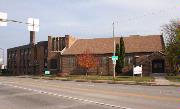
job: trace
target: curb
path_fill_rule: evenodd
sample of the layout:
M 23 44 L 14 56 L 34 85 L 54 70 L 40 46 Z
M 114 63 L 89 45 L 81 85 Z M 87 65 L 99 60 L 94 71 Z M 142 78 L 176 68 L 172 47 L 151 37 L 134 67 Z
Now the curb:
M 96 83 L 107 83 L 109 81 L 105 80 L 92 80 L 89 82 Z
M 180 85 L 171 84 L 173 85 L 171 86 L 180 87 Z
M 90 82 L 87 80 L 73 80 L 76 82 Z
M 129 81 L 118 81 L 104 80 L 87 80 L 79 79 L 75 80 L 64 78 L 59 78 L 45 77 L 30 77 L 33 79 L 40 79 L 49 80 L 53 80 L 68 81 L 83 82 L 99 83 L 116 84 L 131 85 L 135 85 L 148 86 L 171 86 L 180 87 L 180 85 L 173 84 L 165 85 L 156 84 L 155 82 L 143 82 Z M 20 77 L 23 78 L 27 78 L 25 77 Z

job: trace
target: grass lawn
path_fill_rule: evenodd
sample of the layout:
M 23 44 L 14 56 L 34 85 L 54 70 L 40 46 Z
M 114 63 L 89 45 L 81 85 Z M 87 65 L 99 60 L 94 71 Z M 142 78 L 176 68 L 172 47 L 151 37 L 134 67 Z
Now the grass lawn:
M 166 76 L 166 80 L 167 79 L 173 82 L 180 82 L 180 75 L 176 75 L 178 76 Z
M 143 82 L 153 82 L 154 80 L 154 78 L 152 77 L 141 77 L 143 78 L 139 77 L 127 76 L 116 76 L 116 77 L 114 80 L 112 76 L 91 76 L 77 75 L 70 75 L 64 78 L 67 78 L 69 80 L 107 80 L 122 81 L 128 81 Z M 59 78 L 61 78 L 60 76 Z

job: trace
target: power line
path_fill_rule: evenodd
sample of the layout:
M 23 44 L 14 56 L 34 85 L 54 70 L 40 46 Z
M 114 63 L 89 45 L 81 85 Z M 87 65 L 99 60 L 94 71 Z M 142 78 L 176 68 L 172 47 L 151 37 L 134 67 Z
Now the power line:
M 177 9 L 178 7 L 177 6 L 173 6 L 173 7 L 162 9 L 158 11 L 154 12 L 147 12 L 147 13 L 140 16 L 128 18 L 128 19 L 121 20 L 122 22 L 127 21 L 131 21 L 129 22 L 136 21 L 138 20 L 136 19 L 141 19 L 145 17 L 151 16 L 162 15 L 160 14 L 165 14 L 168 12 L 166 11 Z

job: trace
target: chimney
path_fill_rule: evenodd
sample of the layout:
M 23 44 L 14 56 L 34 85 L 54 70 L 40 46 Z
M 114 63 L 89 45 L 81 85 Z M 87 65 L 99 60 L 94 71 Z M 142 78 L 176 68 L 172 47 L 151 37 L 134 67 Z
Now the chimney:
M 65 44 L 66 48 L 70 48 L 71 46 L 77 39 L 73 37 L 70 35 L 65 35 Z
M 65 44 L 66 48 L 69 48 L 69 41 L 70 35 L 65 35 Z
M 30 31 L 30 44 L 33 45 L 35 44 L 35 31 Z

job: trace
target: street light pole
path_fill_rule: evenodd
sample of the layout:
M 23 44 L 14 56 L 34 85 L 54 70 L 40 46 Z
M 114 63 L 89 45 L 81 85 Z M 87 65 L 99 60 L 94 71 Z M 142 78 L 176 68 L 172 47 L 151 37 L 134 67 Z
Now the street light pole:
M 114 21 L 113 23 L 113 56 L 115 56 L 115 38 L 114 25 Z M 113 60 L 113 76 L 114 80 L 116 75 L 115 74 L 115 72 L 116 60 Z M 115 62 L 114 63 L 114 61 L 115 61 Z
M 5 49 L 1 48 L 0 49 L 1 50 L 3 51 L 3 66 L 4 64 L 4 50 Z

